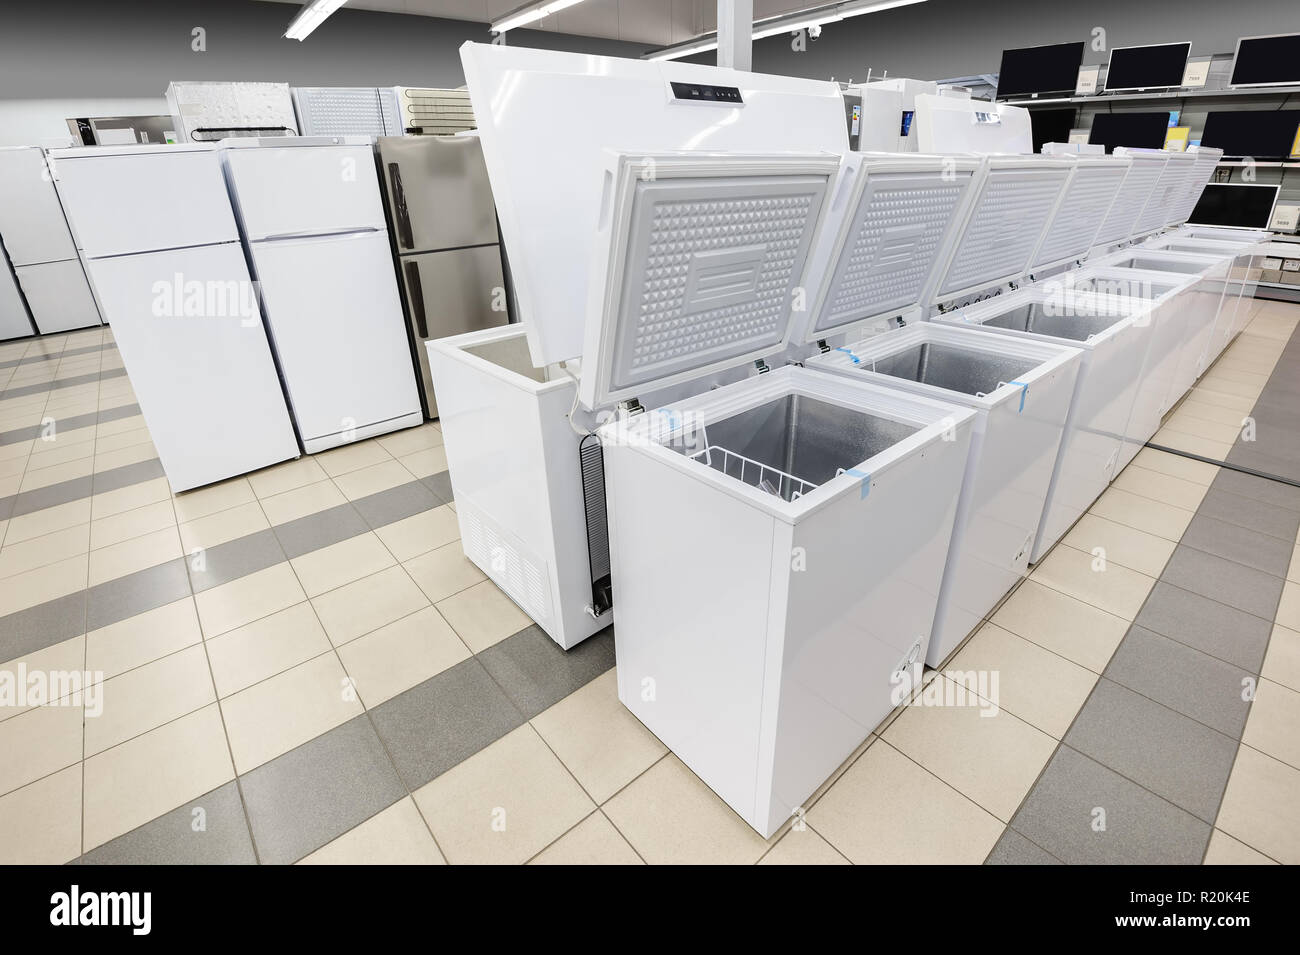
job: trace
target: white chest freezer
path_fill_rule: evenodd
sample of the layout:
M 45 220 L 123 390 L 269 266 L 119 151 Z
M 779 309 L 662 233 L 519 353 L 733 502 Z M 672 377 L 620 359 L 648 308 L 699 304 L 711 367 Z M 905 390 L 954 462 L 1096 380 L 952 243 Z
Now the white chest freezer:
M 790 345 L 792 305 L 838 161 L 815 157 L 622 157 L 611 160 L 609 201 L 600 224 L 580 393 L 584 408 L 615 417 L 602 430 L 620 700 L 749 824 L 766 837 L 791 815 L 895 705 L 904 674 L 925 656 L 970 442 L 973 414 L 958 406 L 796 367 L 761 372 Z M 714 390 L 702 389 L 668 406 L 641 411 L 640 396 L 657 388 L 689 384 L 719 370 L 756 364 L 760 373 Z
M 1257 239 L 1208 238 L 1172 233 L 1153 238 L 1146 245 L 1152 248 L 1203 255 L 1218 255 L 1231 257 L 1223 300 L 1210 341 L 1207 347 L 1206 366 L 1212 363 L 1243 327 L 1249 315 L 1249 303 L 1255 296 L 1263 259 L 1261 242 Z

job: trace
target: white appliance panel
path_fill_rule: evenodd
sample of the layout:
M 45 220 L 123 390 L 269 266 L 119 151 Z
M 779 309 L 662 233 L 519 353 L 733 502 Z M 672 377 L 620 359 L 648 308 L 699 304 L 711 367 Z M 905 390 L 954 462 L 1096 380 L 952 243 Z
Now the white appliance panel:
M 74 259 L 19 267 L 15 271 L 38 331 L 43 334 L 100 325 L 101 319 L 95 299 L 80 260 Z
M 0 235 L 12 263 L 17 266 L 73 259 L 77 253 L 42 150 L 36 146 L 0 150 Z
M 31 335 L 34 331 L 25 305 L 20 294 L 13 274 L 0 255 L 0 341 Z

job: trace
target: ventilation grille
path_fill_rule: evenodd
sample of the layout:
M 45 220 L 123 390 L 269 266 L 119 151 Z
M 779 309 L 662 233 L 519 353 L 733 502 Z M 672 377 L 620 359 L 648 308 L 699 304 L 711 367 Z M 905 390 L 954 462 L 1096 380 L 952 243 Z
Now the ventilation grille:
M 1167 160 L 1162 157 L 1157 161 L 1148 161 L 1135 158 L 1103 224 L 1093 243 L 1099 245 L 1126 240 L 1132 235 L 1135 221 L 1152 192 Z
M 1038 268 L 1081 256 L 1091 248 L 1092 240 L 1107 214 L 1127 171 L 1122 165 L 1098 168 L 1079 167 L 1076 171 L 1037 255 L 1034 267 Z
M 1069 172 L 1065 169 L 1055 169 L 1050 172 L 1033 172 L 1020 169 L 994 170 L 990 173 L 979 202 L 946 275 L 940 294 L 953 294 L 968 288 L 1004 281 L 1024 272 L 1061 189 L 1063 179 Z
M 477 127 L 468 92 L 463 90 L 409 88 L 399 88 L 399 104 L 404 129 L 417 130 L 424 135 L 448 135 L 462 132 Z
M 592 608 L 596 615 L 603 613 L 611 606 L 611 573 L 602 447 L 597 435 L 589 434 L 580 441 L 579 453 L 588 547 L 590 579 L 592 586 Z
M 971 180 L 970 172 L 956 174 L 870 176 L 867 182 L 832 277 L 825 304 L 815 326 L 820 331 L 862 319 L 898 311 L 918 304 L 926 281 L 934 267 L 942 239 Z
M 535 558 L 514 536 L 498 525 L 467 500 L 458 498 L 456 505 L 464 533 L 463 546 L 466 555 L 477 565 L 530 617 L 545 628 L 551 623 L 550 582 L 545 563 Z

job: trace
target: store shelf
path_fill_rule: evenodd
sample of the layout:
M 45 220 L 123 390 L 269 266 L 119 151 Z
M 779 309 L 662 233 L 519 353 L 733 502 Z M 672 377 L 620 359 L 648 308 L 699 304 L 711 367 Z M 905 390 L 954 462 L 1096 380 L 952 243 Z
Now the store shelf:
M 1111 94 L 1104 93 L 1085 96 L 1075 96 L 1012 100 L 1003 101 L 1009 105 L 1024 106 L 1062 104 L 1099 104 L 1111 102 L 1142 101 L 1176 99 L 1181 100 L 1226 97 L 1258 97 L 1283 96 L 1300 94 L 1300 86 L 1275 86 L 1237 89 L 1183 89 L 1160 92 L 1119 93 Z

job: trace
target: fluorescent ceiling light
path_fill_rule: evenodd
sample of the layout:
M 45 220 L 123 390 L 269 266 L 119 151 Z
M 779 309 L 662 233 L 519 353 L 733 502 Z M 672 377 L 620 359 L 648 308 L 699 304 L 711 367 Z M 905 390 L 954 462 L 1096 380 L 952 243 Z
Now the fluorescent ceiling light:
M 290 24 L 284 35 L 287 38 L 302 41 L 309 35 L 327 18 L 348 1 L 346 0 L 313 0 L 308 4 L 304 6 Z
M 577 4 L 583 0 L 536 0 L 508 13 L 501 19 L 491 24 L 490 31 L 494 33 L 504 33 L 508 31 L 542 19 L 549 15 Z
M 776 17 L 759 20 L 753 23 L 751 37 L 755 40 L 789 32 L 794 32 L 852 17 L 922 2 L 926 0 L 847 0 Z M 710 33 L 694 39 L 662 48 L 643 55 L 644 60 L 669 60 L 717 49 L 717 33 Z

